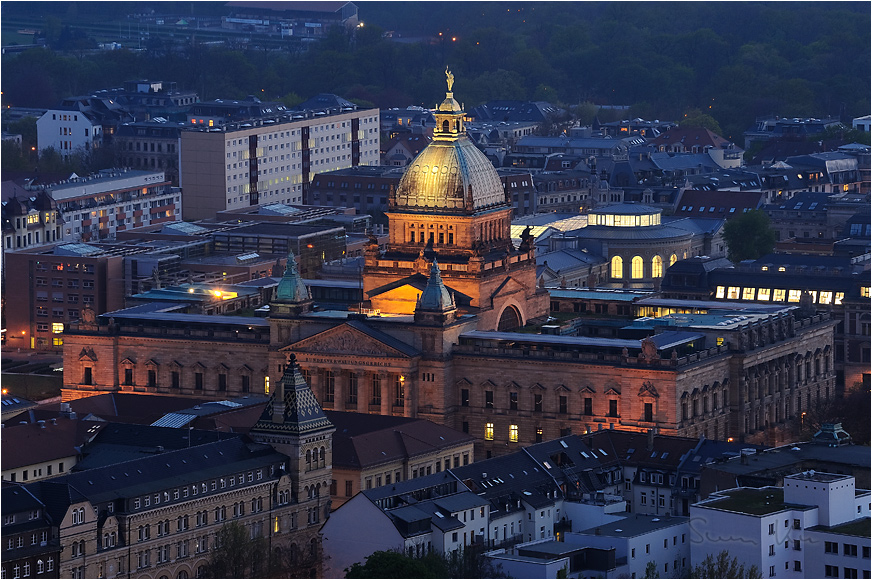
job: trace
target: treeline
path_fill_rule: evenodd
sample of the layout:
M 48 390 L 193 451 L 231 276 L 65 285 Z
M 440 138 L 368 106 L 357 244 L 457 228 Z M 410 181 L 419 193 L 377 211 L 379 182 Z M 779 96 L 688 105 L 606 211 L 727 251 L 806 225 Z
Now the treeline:
M 202 99 L 239 98 L 252 94 L 293 104 L 321 92 L 334 92 L 361 103 L 384 107 L 414 104 L 432 107 L 444 91 L 444 68 L 448 64 L 456 76 L 455 93 L 468 109 L 491 98 L 548 100 L 568 108 L 584 103 L 632 106 L 629 115 L 678 121 L 691 109 L 712 115 L 726 136 L 737 141 L 758 115 L 837 116 L 846 121 L 870 111 L 870 8 L 868 3 L 807 2 L 615 2 L 595 3 L 545 2 L 358 2 L 362 26 L 350 32 L 336 30 L 304 52 L 242 51 L 204 47 L 191 42 L 170 46 L 164 38 L 150 38 L 144 52 L 116 51 L 97 53 L 80 50 L 59 54 L 39 49 L 3 57 L 3 104 L 19 106 L 53 106 L 62 97 L 120 84 L 132 78 L 166 79 L 199 92 Z M 77 36 L 64 21 L 54 36 L 67 39 Z

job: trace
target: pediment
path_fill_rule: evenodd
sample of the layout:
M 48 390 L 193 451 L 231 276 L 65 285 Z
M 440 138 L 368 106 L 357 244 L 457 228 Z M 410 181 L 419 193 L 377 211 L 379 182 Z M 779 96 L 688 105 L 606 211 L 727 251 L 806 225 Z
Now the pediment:
M 359 323 L 351 323 L 346 323 L 284 347 L 280 350 L 284 352 L 292 352 L 296 354 L 328 354 L 342 356 L 366 356 L 408 358 L 419 354 L 416 349 L 394 338 Z
M 491 390 L 492 390 L 497 387 L 496 386 L 492 381 L 488 380 L 482 382 L 480 386 L 484 389 Z
M 454 384 L 459 387 L 468 387 L 472 386 L 472 384 L 468 379 L 464 378 L 461 379 Z
M 589 386 L 584 386 L 579 389 L 579 392 L 584 393 L 588 393 L 592 394 L 596 393 L 595 389 L 593 387 Z
M 515 392 L 521 389 L 521 386 L 517 383 L 513 381 L 510 381 L 509 383 L 504 386 L 508 390 Z
M 127 365 L 132 366 L 136 365 L 136 361 L 133 359 L 129 357 L 125 357 L 121 362 L 122 365 Z
M 148 359 L 145 363 L 146 366 L 149 367 L 155 367 L 159 366 L 159 362 L 158 364 L 154 359 Z
M 651 397 L 658 398 L 659 394 L 656 389 L 654 385 L 650 381 L 646 381 L 640 388 L 638 394 L 639 397 Z M 698 389 L 694 389 L 692 396 L 698 394 Z
M 605 395 L 614 395 L 618 396 L 622 393 L 617 388 L 613 387 L 608 387 L 604 392 Z
M 173 360 L 167 365 L 171 368 L 179 369 L 183 368 L 184 365 L 183 365 L 176 360 Z
M 538 383 L 534 383 L 530 388 L 532 390 L 538 390 L 545 391 L 546 389 L 544 386 Z
M 562 384 L 559 385 L 555 387 L 555 391 L 562 392 L 572 392 L 569 388 Z
M 79 355 L 79 361 L 88 360 L 94 362 L 98 361 L 97 356 L 93 349 L 89 347 L 84 347 Z
M 237 370 L 239 372 L 244 374 L 247 373 L 252 373 L 253 369 L 246 364 L 242 364 Z
M 526 292 L 527 288 L 512 277 L 507 277 L 497 288 L 491 296 L 491 300 L 495 300 L 501 297 L 508 296 L 521 292 L 522 293 Z

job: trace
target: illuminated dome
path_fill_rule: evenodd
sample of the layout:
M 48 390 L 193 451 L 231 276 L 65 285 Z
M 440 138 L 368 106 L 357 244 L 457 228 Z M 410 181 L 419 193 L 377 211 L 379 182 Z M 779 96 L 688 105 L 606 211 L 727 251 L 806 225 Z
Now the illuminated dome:
M 441 209 L 455 211 L 474 211 L 506 204 L 506 195 L 499 177 L 491 162 L 472 142 L 466 135 L 463 123 L 463 109 L 450 92 L 453 84 L 453 75 L 446 71 L 449 76 L 449 90 L 444 101 L 436 107 L 434 139 L 412 162 L 399 184 L 396 192 L 393 207 L 397 209 Z
M 435 141 L 429 144 L 411 164 L 398 186 L 396 196 L 396 207 L 460 210 L 465 209 L 467 199 L 471 191 L 472 209 L 476 210 L 505 203 L 505 194 L 499 177 L 491 162 L 465 135 L 454 141 Z

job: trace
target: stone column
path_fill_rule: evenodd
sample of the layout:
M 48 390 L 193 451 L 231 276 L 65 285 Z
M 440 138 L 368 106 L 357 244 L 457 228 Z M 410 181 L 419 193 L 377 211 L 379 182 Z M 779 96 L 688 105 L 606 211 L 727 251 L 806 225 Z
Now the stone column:
M 345 388 L 348 372 L 344 369 L 338 369 L 333 371 L 334 377 L 334 410 L 345 410 L 345 396 L 346 388 Z
M 364 413 L 368 413 L 369 398 L 370 394 L 369 389 L 370 389 L 369 374 L 361 371 L 355 371 L 357 378 L 357 412 Z
M 381 391 L 381 408 L 380 415 L 391 415 L 392 413 L 393 393 L 392 392 L 391 375 L 385 372 L 377 372 L 380 379 Z

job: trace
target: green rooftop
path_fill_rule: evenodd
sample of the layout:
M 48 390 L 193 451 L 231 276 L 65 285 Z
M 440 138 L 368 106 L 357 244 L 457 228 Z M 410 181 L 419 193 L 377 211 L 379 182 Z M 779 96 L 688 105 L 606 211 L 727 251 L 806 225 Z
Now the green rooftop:
M 721 493 L 723 498 L 705 502 L 705 506 L 723 510 L 756 515 L 764 515 L 778 512 L 787 508 L 784 499 L 783 489 L 768 487 L 766 488 L 741 488 Z
M 869 517 L 856 520 L 830 528 L 832 532 L 846 535 L 870 538 L 870 531 L 872 531 L 872 520 Z

